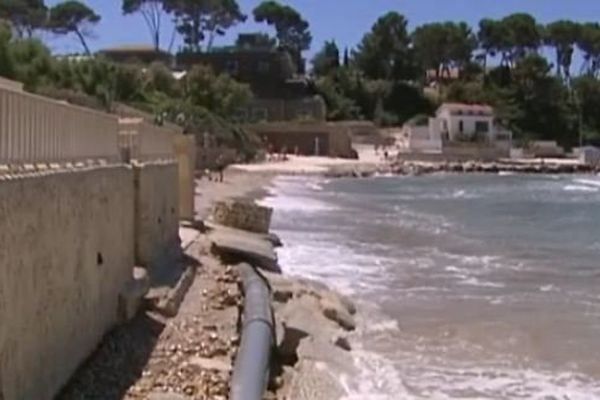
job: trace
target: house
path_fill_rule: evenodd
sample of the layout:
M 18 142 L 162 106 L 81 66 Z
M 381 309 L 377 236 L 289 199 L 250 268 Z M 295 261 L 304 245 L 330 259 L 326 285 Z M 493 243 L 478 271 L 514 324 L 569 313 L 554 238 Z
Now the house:
M 146 45 L 122 45 L 115 47 L 101 50 L 96 54 L 103 56 L 110 61 L 118 63 L 137 64 L 149 65 L 155 62 L 160 62 L 168 66 L 171 66 L 173 62 L 173 56 L 168 52 L 161 50 L 156 50 L 154 47 Z
M 309 80 L 301 74 L 301 69 L 298 64 L 287 51 L 269 46 L 253 44 L 253 34 L 248 34 L 240 35 L 237 46 L 217 48 L 207 52 L 181 52 L 176 57 L 176 65 L 179 70 L 188 70 L 197 65 L 208 65 L 217 73 L 224 73 L 228 74 L 240 82 L 248 84 L 252 90 L 254 97 L 247 106 L 238 110 L 236 118 L 241 122 L 264 122 L 301 120 L 322 121 L 326 120 L 326 108 L 324 100 L 312 90 Z
M 458 103 L 444 103 L 437 109 L 435 117 L 418 116 L 408 121 L 403 127 L 398 143 L 403 152 L 416 153 L 431 153 L 449 157 L 482 158 L 487 159 L 505 157 L 509 155 L 513 134 L 496 120 L 493 108 L 487 105 L 462 104 Z
M 592 146 L 587 146 L 580 148 L 577 152 L 579 156 L 579 160 L 582 164 L 589 165 L 600 165 L 600 149 L 596 147 Z

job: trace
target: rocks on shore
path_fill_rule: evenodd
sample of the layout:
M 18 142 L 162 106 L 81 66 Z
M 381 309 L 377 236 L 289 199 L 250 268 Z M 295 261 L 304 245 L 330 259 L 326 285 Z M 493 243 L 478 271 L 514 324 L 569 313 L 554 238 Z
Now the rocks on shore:
M 304 279 L 291 278 L 271 273 L 264 273 L 272 288 L 274 312 L 277 326 L 277 344 L 278 358 L 283 367 L 283 385 L 279 393 L 283 398 L 304 399 L 323 399 L 338 398 L 344 394 L 338 378 L 342 374 L 349 374 L 353 372 L 353 360 L 350 352 L 352 348 L 350 340 L 347 335 L 356 328 L 355 315 L 356 307 L 350 300 L 321 283 Z

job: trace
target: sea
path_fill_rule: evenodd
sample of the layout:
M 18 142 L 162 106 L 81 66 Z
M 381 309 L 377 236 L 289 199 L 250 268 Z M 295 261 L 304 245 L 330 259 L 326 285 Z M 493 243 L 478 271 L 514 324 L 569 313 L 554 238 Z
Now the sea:
M 340 376 L 348 400 L 411 399 L 512 399 L 569 400 L 600 399 L 600 176 L 519 175 L 463 175 L 443 174 L 413 177 L 383 176 L 365 179 L 328 179 L 317 177 L 277 177 L 263 203 L 275 208 L 272 227 L 286 244 L 278 253 L 285 273 L 321 280 L 353 298 L 359 307 L 358 330 L 351 337 L 356 376 Z

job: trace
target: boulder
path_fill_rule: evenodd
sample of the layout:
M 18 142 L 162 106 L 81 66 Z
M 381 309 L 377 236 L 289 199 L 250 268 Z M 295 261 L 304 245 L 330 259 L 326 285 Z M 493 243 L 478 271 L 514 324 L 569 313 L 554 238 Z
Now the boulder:
M 325 317 L 335 322 L 345 330 L 351 331 L 356 329 L 356 324 L 352 316 L 339 300 L 332 296 L 327 296 L 320 299 L 319 304 L 322 312 Z
M 346 351 L 351 351 L 352 349 L 348 339 L 345 337 L 340 336 L 335 339 L 334 344 L 335 345 L 340 348 Z

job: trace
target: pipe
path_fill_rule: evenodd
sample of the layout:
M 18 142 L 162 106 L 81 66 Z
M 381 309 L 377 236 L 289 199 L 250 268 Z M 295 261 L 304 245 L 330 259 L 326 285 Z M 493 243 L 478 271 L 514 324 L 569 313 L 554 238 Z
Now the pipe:
M 251 265 L 241 263 L 238 267 L 242 280 L 244 296 L 244 308 L 242 325 L 241 342 L 234 366 L 229 399 L 234 400 L 262 400 L 267 386 L 271 351 L 274 341 L 274 331 L 270 290 L 267 282 Z

